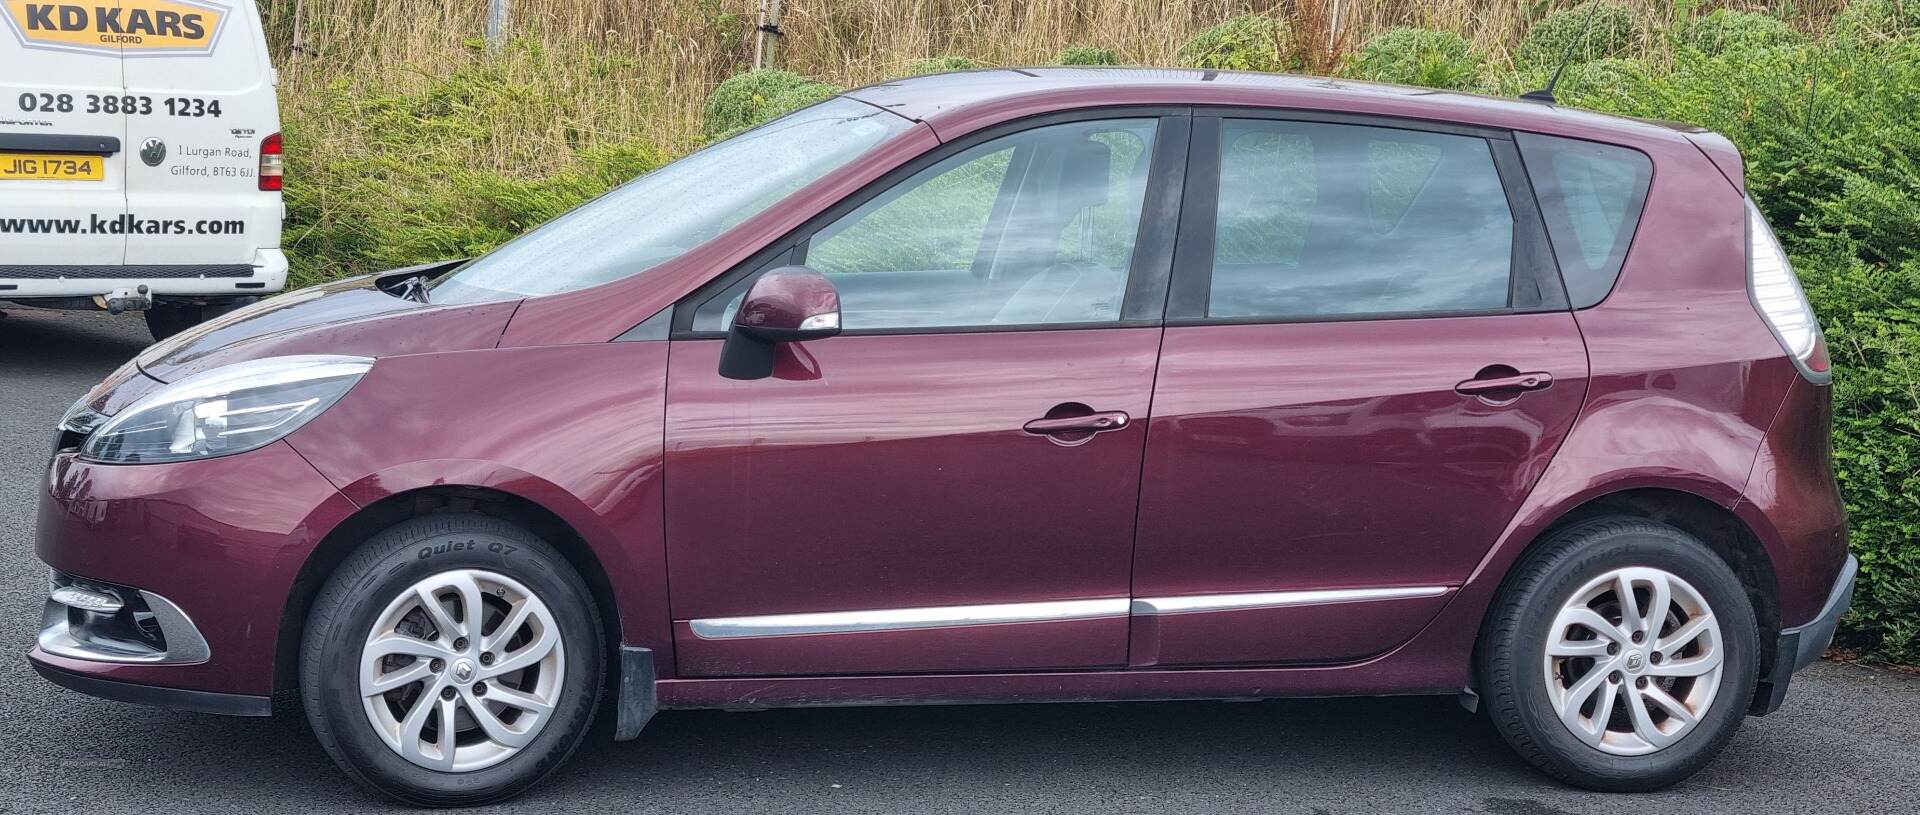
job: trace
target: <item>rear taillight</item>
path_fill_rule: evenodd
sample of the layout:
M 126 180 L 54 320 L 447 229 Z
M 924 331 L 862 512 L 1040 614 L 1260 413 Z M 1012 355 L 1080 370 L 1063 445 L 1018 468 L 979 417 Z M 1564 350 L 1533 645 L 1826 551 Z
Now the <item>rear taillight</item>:
M 1811 381 L 1825 383 L 1831 380 L 1828 355 L 1818 321 L 1790 263 L 1763 215 L 1749 198 L 1747 202 L 1748 264 L 1750 293 L 1755 307 L 1801 372 Z
M 275 133 L 262 139 L 258 172 L 258 188 L 263 191 L 280 191 L 283 187 L 284 166 L 283 161 L 283 144 L 281 134 Z

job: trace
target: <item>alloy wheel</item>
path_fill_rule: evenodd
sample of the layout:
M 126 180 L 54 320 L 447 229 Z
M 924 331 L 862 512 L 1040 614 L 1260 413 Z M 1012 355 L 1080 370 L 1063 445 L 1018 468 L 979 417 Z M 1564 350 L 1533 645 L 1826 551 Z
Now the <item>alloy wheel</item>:
M 567 663 L 559 628 L 545 602 L 519 582 L 490 570 L 460 569 L 428 576 L 394 597 L 374 622 L 360 654 L 359 688 L 368 720 L 390 749 L 414 764 L 438 771 L 465 772 L 487 768 L 508 759 L 532 741 L 552 718 L 561 690 Z
M 1669 746 L 1686 736 L 1705 715 L 1718 691 L 1724 660 L 1724 645 L 1718 622 L 1702 594 L 1684 580 L 1658 568 L 1632 567 L 1612 570 L 1586 583 L 1565 603 L 1553 621 L 1543 656 L 1547 692 L 1559 720 L 1581 741 L 1604 752 L 1622 756 L 1645 755 Z

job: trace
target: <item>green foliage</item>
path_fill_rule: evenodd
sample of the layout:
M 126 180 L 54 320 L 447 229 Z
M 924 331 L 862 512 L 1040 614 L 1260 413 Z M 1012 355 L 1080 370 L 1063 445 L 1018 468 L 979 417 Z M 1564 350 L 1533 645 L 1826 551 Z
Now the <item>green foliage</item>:
M 1768 15 L 1722 8 L 1690 23 L 1685 30 L 1685 44 L 1710 55 L 1715 55 L 1797 44 L 1805 39 L 1782 20 Z
M 563 116 L 550 89 L 518 79 L 513 60 L 532 53 L 518 50 L 501 61 L 471 65 L 410 92 L 336 82 L 284 121 L 289 176 L 284 244 L 293 265 L 290 287 L 414 263 L 479 254 L 665 161 L 665 152 L 646 142 L 616 140 L 587 145 L 585 133 L 567 132 L 577 145 L 562 156 L 515 138 L 536 126 L 550 127 Z M 623 69 L 616 60 L 572 59 L 573 69 L 591 74 Z
M 1415 28 L 1396 28 L 1369 39 L 1342 71 L 1344 75 L 1359 79 L 1447 89 L 1467 89 L 1477 86 L 1484 65 L 1466 38 L 1454 33 Z
M 1185 66 L 1208 69 L 1282 72 L 1298 67 L 1291 53 L 1291 37 L 1289 25 L 1279 18 L 1266 15 L 1245 15 L 1232 18 L 1196 33 L 1178 51 L 1178 62 Z
M 1643 46 L 1644 36 L 1633 11 L 1625 6 L 1604 2 L 1587 2 L 1570 8 L 1550 13 L 1532 25 L 1518 48 L 1516 60 L 1521 66 L 1551 67 L 1559 64 L 1571 46 L 1572 61 L 1577 63 L 1608 57 L 1632 55 Z
M 1053 64 L 1076 66 L 1112 66 L 1121 64 L 1117 53 L 1111 49 L 1089 46 L 1071 46 L 1058 53 Z
M 913 61 L 907 67 L 907 75 L 913 76 L 974 69 L 983 67 L 981 63 L 969 57 L 958 55 L 942 55 Z
M 1564 81 L 1562 99 L 1576 106 L 1701 124 L 1732 139 L 1744 153 L 1749 189 L 1785 243 L 1825 327 L 1834 369 L 1834 469 L 1848 504 L 1853 549 L 1863 562 L 1862 578 L 1841 641 L 1874 657 L 1920 664 L 1920 495 L 1920 239 L 1920 118 L 1920 37 L 1859 45 L 1831 41 L 1715 55 L 1684 48 L 1663 73 L 1637 61 L 1607 61 L 1603 82 L 1579 75 L 1604 63 L 1590 63 Z
M 1862 44 L 1884 43 L 1920 31 L 1920 0 L 1852 0 L 1833 20 L 1834 35 L 1840 40 Z
M 725 137 L 757 125 L 783 114 L 832 97 L 840 92 L 841 88 L 787 71 L 774 69 L 760 69 L 737 74 L 720 83 L 710 95 L 704 107 L 703 132 L 711 140 Z
M 1843 495 L 1847 499 L 1852 547 L 1863 563 L 1854 601 L 1841 634 L 1841 642 L 1873 656 L 1912 664 L 1920 662 L 1920 532 L 1920 260 L 1909 259 L 1896 266 L 1877 266 L 1838 251 L 1828 256 L 1797 256 L 1797 269 L 1821 318 L 1835 366 L 1833 460 Z

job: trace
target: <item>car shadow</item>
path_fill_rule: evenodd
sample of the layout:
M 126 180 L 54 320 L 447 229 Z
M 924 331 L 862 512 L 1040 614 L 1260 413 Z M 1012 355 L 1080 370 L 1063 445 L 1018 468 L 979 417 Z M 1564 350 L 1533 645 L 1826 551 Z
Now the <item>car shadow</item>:
M 792 709 L 759 712 L 669 711 L 658 715 L 636 742 L 611 743 L 603 726 L 551 780 L 497 811 L 599 811 L 612 802 L 629 802 L 635 811 L 673 812 L 738 811 L 1004 812 L 1018 799 L 1046 799 L 1045 811 L 1101 811 L 1150 809 L 1154 800 L 1211 796 L 1209 811 L 1238 810 L 1267 799 L 1266 786 L 1285 778 L 1323 790 L 1329 785 L 1428 785 L 1447 781 L 1522 788 L 1554 786 L 1514 760 L 1490 729 L 1446 698 L 1280 700 L 1254 703 L 1176 702 Z M 272 719 L 237 719 L 190 714 L 73 697 L 61 700 L 74 720 L 94 723 L 83 731 L 60 734 L 51 774 L 74 776 L 57 789 L 83 782 L 91 797 L 117 801 L 122 794 L 256 812 L 371 807 L 376 803 L 336 771 L 306 726 L 297 704 L 281 700 Z
M 0 304 L 0 361 L 0 377 L 40 373 L 69 373 L 79 370 L 97 370 L 102 376 L 141 351 L 152 341 L 139 315 L 108 315 L 103 313 L 59 311 L 21 307 L 6 303 Z

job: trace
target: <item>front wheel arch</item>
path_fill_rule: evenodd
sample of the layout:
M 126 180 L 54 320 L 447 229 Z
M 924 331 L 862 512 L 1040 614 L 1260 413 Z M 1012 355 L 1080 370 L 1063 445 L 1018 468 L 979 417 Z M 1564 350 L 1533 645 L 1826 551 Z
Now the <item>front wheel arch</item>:
M 607 691 L 618 687 L 621 637 L 618 601 L 600 560 L 586 540 L 556 514 L 533 501 L 506 491 L 481 487 L 444 485 L 396 493 L 364 507 L 332 529 L 306 558 L 290 590 L 282 614 L 275 652 L 275 690 L 290 690 L 298 686 L 298 656 L 307 619 L 319 591 L 340 564 L 365 541 L 384 530 L 410 519 L 439 513 L 468 512 L 499 518 L 524 529 L 551 544 L 585 580 L 603 624 Z

